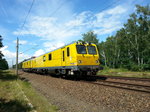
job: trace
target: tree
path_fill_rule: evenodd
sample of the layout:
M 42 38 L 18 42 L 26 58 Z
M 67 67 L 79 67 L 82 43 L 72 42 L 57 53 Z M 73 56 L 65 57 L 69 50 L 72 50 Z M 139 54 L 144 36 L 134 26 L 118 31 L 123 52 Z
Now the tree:
M 0 52 L 0 69 L 6 70 L 7 68 L 8 70 L 8 64 L 6 60 L 6 59 L 3 58 L 4 55 L 3 55 L 1 51 Z M 2 36 L 0 34 L 0 48 L 3 47 L 2 40 Z
M 2 36 L 0 34 L 0 48 L 3 47 L 2 40 Z M 0 59 L 2 59 L 3 55 L 1 51 L 0 52 Z
M 128 42 L 128 43 L 130 46 L 130 52 L 132 57 L 131 58 L 132 62 L 136 65 L 138 65 L 139 68 L 142 69 L 143 64 L 149 64 L 147 63 L 149 59 L 147 56 L 150 56 L 150 40 L 149 36 L 150 26 L 150 6 L 146 6 L 144 7 L 137 5 L 136 4 L 137 10 L 135 13 L 131 14 L 129 20 L 128 18 L 128 22 L 125 25 L 126 34 Z
M 92 31 L 90 31 L 84 34 L 82 34 L 83 38 L 83 41 L 88 42 L 94 43 L 94 44 L 98 45 L 99 40 L 97 38 L 97 34 L 93 34 L 95 33 Z
M 137 11 L 130 15 L 130 17 L 124 27 L 117 31 L 116 35 L 108 37 L 106 41 L 99 44 L 99 50 L 101 57 L 101 62 L 104 62 L 105 65 L 111 67 L 120 67 L 127 68 L 133 70 L 150 70 L 150 27 L 150 6 L 148 5 L 144 7 L 137 5 L 136 4 Z
M 5 60 L 7 59 L 1 59 L 0 64 L 0 69 L 5 70 L 9 68 L 8 65 L 7 61 Z

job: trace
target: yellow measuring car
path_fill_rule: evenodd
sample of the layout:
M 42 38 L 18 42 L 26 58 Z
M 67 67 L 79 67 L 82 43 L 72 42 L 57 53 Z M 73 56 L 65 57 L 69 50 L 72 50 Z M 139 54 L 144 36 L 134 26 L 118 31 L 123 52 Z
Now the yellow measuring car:
M 99 62 L 99 54 L 97 48 L 95 44 L 80 42 L 75 42 L 71 44 L 69 44 L 67 45 L 52 51 L 44 54 L 38 57 L 34 57 L 24 61 L 22 67 L 24 71 L 34 72 L 41 73 L 54 73 L 58 75 L 96 75 L 97 71 L 100 69 Z

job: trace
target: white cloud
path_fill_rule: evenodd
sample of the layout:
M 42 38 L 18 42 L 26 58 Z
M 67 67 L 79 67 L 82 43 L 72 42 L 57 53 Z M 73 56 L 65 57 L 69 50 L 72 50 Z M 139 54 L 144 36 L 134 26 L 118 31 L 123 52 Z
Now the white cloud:
M 33 56 L 37 56 L 36 57 L 41 55 L 45 53 L 46 52 L 42 49 L 40 49 L 36 51 Z
M 57 42 L 57 41 L 53 42 L 46 42 L 42 45 L 45 47 L 46 52 L 48 52 L 56 49 L 61 47 L 65 45 L 65 43 L 60 41 Z
M 0 49 L 6 58 L 12 58 L 16 57 L 16 53 L 14 52 L 12 52 L 8 50 L 8 46 L 5 46 Z
M 117 6 L 111 9 L 98 13 L 96 15 L 97 20 L 93 22 L 95 23 L 93 23 L 94 25 L 92 26 L 96 27 L 95 32 L 96 33 L 99 35 L 102 35 L 107 34 L 112 35 L 113 32 L 116 31 L 121 28 L 123 24 L 122 23 L 123 18 L 124 20 L 124 15 L 123 17 L 124 13 L 128 12 L 127 11 L 127 9 L 122 6 L 118 5 L 120 6 Z
M 43 43 L 43 47 L 44 45 L 43 49 L 40 49 L 36 51 L 35 52 L 33 55 L 33 56 L 37 56 L 36 57 L 41 55 L 47 52 L 49 52 L 61 47 L 65 45 L 66 44 L 60 41 L 58 42 L 47 42 Z
M 104 11 L 104 12 L 112 15 L 116 15 L 121 14 L 125 12 L 126 12 L 127 9 L 122 7 L 123 6 L 119 5 L 115 7 L 115 8 L 107 10 L 108 11 Z
M 42 49 L 39 49 L 33 53 L 34 54 L 32 55 L 37 57 L 47 52 L 50 52 L 65 45 L 65 43 L 61 41 L 47 41 L 42 44 L 44 45 L 41 44 L 42 47 L 43 45 Z
M 114 27 L 102 29 L 96 29 L 94 30 L 96 34 L 103 35 L 103 34 L 107 34 L 112 35 L 112 31 L 113 32 L 121 28 L 121 26 L 116 26 Z
M 106 34 L 110 34 L 115 31 L 119 29 L 122 25 L 121 23 L 122 15 L 127 11 L 124 7 L 119 5 L 111 9 L 98 13 L 95 14 L 89 11 L 82 12 L 79 14 L 74 14 L 74 19 L 69 20 L 71 21 L 64 22 L 62 23 L 58 21 L 58 18 L 54 17 L 43 17 L 35 16 L 31 18 L 31 19 L 25 27 L 26 30 L 19 30 L 14 32 L 14 34 L 23 34 L 21 35 L 29 34 L 34 35 L 41 38 L 45 40 L 57 41 L 57 43 L 60 39 L 63 43 L 64 42 L 67 40 L 73 40 L 74 37 L 80 38 L 82 33 L 84 33 L 89 30 L 93 30 L 100 35 Z
M 28 30 L 18 31 L 17 31 L 13 33 L 17 35 L 21 33 L 22 35 L 29 34 L 34 35 L 38 37 L 40 37 L 45 40 L 60 40 L 65 41 L 71 37 L 74 36 L 81 34 L 79 32 L 81 31 L 73 29 L 72 29 L 63 24 L 57 24 L 57 19 L 53 18 L 43 17 L 33 17 L 31 22 L 26 26 Z
M 5 46 L 0 49 L 4 55 L 6 59 L 8 62 L 9 66 L 12 66 L 12 60 L 14 65 L 16 61 L 16 52 L 10 52 L 12 51 L 8 50 L 8 46 Z M 24 61 L 22 60 L 32 57 L 26 54 L 19 54 L 18 60 L 19 62 Z

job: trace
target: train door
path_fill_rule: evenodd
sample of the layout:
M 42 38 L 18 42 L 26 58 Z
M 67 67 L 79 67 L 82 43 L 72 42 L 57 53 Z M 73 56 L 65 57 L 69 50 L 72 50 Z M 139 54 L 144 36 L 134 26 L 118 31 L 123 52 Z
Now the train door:
M 71 55 L 70 52 L 70 47 L 66 47 L 66 52 L 65 56 L 67 56 L 65 58 L 66 62 L 66 66 L 69 66 L 72 60 L 71 56 L 69 55 Z
M 65 53 L 65 48 L 62 48 L 62 66 L 66 66 Z

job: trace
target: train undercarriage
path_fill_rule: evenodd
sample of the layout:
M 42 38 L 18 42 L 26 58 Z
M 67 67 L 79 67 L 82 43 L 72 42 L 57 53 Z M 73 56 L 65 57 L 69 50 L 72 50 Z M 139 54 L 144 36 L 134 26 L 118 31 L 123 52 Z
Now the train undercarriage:
M 43 74 L 47 75 L 49 74 L 49 75 L 64 76 L 85 76 L 92 75 L 96 75 L 97 72 L 102 69 L 102 67 L 95 65 L 94 66 L 90 65 L 91 66 L 73 66 L 69 67 L 65 66 L 61 67 L 54 67 L 38 68 L 24 68 L 23 71 L 28 72 L 39 73 L 45 75 Z

